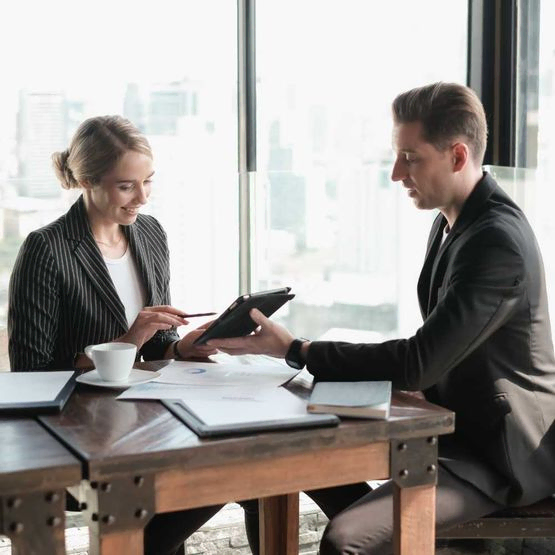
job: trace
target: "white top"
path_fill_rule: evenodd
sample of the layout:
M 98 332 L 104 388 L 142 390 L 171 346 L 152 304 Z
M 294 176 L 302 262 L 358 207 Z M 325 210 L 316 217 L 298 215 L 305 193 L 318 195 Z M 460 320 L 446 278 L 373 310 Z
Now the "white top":
M 129 247 L 121 258 L 115 259 L 103 257 L 119 297 L 124 307 L 128 325 L 131 326 L 135 320 L 138 314 L 143 308 L 146 302 L 146 297 L 145 288 L 140 277 L 136 263 L 131 255 Z

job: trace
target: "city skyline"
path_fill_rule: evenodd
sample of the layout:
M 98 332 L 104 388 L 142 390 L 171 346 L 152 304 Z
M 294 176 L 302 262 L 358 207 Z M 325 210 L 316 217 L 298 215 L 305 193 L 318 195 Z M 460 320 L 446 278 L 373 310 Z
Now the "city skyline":
M 237 292 L 237 194 L 232 185 L 237 178 L 235 150 L 225 149 L 229 142 L 225 137 L 234 120 L 233 109 L 221 117 L 225 123 L 213 117 L 215 110 L 205 104 L 201 88 L 190 88 L 191 81 L 186 79 L 180 83 L 172 82 L 142 89 L 133 84 L 127 86 L 137 98 L 129 106 L 145 116 L 144 129 L 155 154 L 156 179 L 151 198 L 144 211 L 158 217 L 167 231 L 171 254 L 173 304 L 193 310 L 223 309 Z M 271 239 L 267 245 L 288 245 L 286 237 L 297 238 L 282 255 L 299 259 L 300 265 L 280 272 L 278 259 L 259 271 L 260 282 L 290 282 L 300 293 L 298 309 L 290 318 L 308 321 L 303 311 L 314 312 L 316 304 L 321 306 L 318 311 L 337 312 L 336 307 L 324 308 L 329 302 L 320 300 L 331 293 L 340 307 L 342 300 L 335 297 L 342 291 L 348 306 L 355 301 L 350 296 L 352 289 L 341 285 L 353 280 L 348 275 L 362 272 L 367 282 L 372 273 L 377 274 L 374 293 L 367 298 L 359 296 L 358 304 L 369 308 L 386 304 L 390 313 L 380 325 L 395 326 L 395 287 L 382 288 L 392 264 L 379 268 L 379 261 L 393 256 L 389 245 L 377 242 L 379 221 L 358 220 L 357 239 L 345 236 L 340 242 L 349 240 L 351 252 L 373 249 L 375 261 L 365 255 L 352 265 L 347 256 L 338 249 L 336 232 L 327 235 L 320 232 L 327 223 L 335 218 L 347 221 L 357 194 L 344 184 L 352 175 L 337 173 L 335 187 L 330 188 L 330 175 L 321 168 L 322 144 L 332 144 L 328 135 L 334 135 L 335 126 L 324 108 L 320 113 L 326 131 L 308 119 L 300 137 L 309 137 L 310 149 L 301 149 L 295 132 L 282 137 L 274 133 L 260 139 L 261 159 L 267 159 L 267 168 L 261 168 L 260 177 L 275 194 L 268 194 L 268 219 L 263 223 L 270 237 L 280 237 L 277 243 Z M 36 170 L 48 172 L 49 179 L 54 179 L 49 150 L 61 143 L 52 141 L 52 136 L 69 138 L 78 122 L 52 115 L 65 113 L 64 102 L 71 106 L 79 105 L 78 99 L 30 90 L 20 93 L 20 111 L 29 112 L 29 103 L 44 107 L 43 111 L 34 113 L 33 126 L 21 124 L 16 135 L 16 157 L 32 152 L 41 153 L 49 164 L 36 166 Z M 41 208 L 39 218 L 33 197 L 41 197 L 42 189 L 23 189 L 4 209 L 19 215 L 20 224 L 12 229 L 20 242 L 31 229 L 50 222 L 55 216 Z M 332 212 L 320 215 L 307 204 L 293 216 L 283 220 L 280 215 L 287 211 L 286 196 L 296 190 L 300 198 L 320 198 L 325 205 L 344 198 Z M 383 180 L 375 174 L 362 176 L 358 178 L 361 195 L 365 187 L 394 199 L 398 194 L 392 186 L 383 187 Z M 64 212 L 76 194 L 61 196 L 62 188 L 56 184 L 57 209 L 59 214 Z M 314 267 L 316 288 L 309 291 L 298 273 Z M 229 153 L 226 162 L 220 154 L 218 162 L 207 171 L 205 163 L 213 151 Z M 294 118 L 308 109 L 301 99 L 290 114 Z M 28 174 L 28 165 L 19 160 L 16 168 L 27 170 L 27 179 L 37 180 L 38 174 Z M 4 269 L 2 298 L 6 302 L 8 268 Z M 275 165 L 282 152 L 288 153 L 286 166 Z M 181 104 L 184 98 L 193 98 L 197 99 L 187 109 Z M 345 261 L 336 269 L 331 262 L 342 257 Z M 276 116 L 273 127 L 288 120 Z M 361 319 L 361 324 L 373 321 L 370 316 Z M 191 259 L 196 267 L 203 271 L 191 271 Z M 368 201 L 370 205 L 378 199 L 372 194 Z M 313 252 L 322 252 L 324 257 L 313 257 Z M 266 251 L 264 256 L 274 259 L 272 252 Z M 30 213 L 30 220 L 22 220 L 25 213 Z M 203 241 L 196 241 L 201 228 Z M 149 118 L 148 113 L 165 117 Z M 306 233 L 299 231 L 308 222 Z M 222 188 L 223 181 L 231 186 Z M 67 124 L 61 129 L 60 120 Z M 335 318 L 343 320 L 339 312 Z M 1 187 L 9 181 L 0 181 Z

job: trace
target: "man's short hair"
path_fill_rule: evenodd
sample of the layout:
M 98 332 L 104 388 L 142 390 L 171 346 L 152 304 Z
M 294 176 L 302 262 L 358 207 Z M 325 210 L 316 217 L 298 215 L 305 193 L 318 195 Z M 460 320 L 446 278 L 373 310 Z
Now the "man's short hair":
M 454 139 L 461 136 L 466 138 L 473 158 L 478 164 L 482 164 L 487 142 L 487 125 L 483 105 L 474 91 L 467 87 L 459 84 L 438 82 L 433 84 L 413 89 L 398 95 L 393 102 L 392 108 L 395 124 L 418 122 L 422 124 L 422 138 L 437 149 L 442 151 L 449 147 Z

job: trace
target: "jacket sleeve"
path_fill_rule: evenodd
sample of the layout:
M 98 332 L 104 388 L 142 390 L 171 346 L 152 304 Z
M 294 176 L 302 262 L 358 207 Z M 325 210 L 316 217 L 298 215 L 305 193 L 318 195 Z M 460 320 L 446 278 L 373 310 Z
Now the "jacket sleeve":
M 150 240 L 156 242 L 155 248 L 151 241 L 149 245 L 153 246 L 150 253 L 150 260 L 155 264 L 156 284 L 158 291 L 159 305 L 171 305 L 170 286 L 170 274 L 169 251 L 167 241 L 167 236 L 163 228 L 157 220 L 150 216 L 149 221 Z M 164 354 L 171 343 L 180 339 L 175 327 L 168 330 L 161 330 L 155 333 L 153 337 L 142 346 L 140 353 L 144 360 L 159 360 L 164 358 Z
M 31 233 L 24 242 L 20 250 L 11 275 L 9 289 L 8 326 L 10 366 L 12 371 L 46 370 L 54 357 L 54 351 L 57 340 L 60 309 L 60 296 L 56 266 L 51 249 L 42 236 L 37 233 Z
M 526 294 L 525 266 L 519 245 L 503 230 L 490 229 L 474 235 L 458 252 L 454 260 L 448 283 L 440 289 L 438 303 L 414 336 L 407 339 L 393 340 L 378 344 L 353 344 L 334 342 L 313 342 L 308 353 L 308 370 L 319 380 L 391 380 L 396 388 L 411 390 L 424 390 L 436 383 L 444 373 L 448 372 L 472 352 L 507 321 Z

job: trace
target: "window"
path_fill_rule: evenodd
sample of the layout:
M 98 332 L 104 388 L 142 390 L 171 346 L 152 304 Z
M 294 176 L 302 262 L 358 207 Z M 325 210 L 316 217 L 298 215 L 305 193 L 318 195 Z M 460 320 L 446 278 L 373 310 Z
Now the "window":
M 555 3 L 535 0 L 520 1 L 519 5 L 521 16 L 518 23 L 521 40 L 519 47 L 519 64 L 517 70 L 517 122 L 520 126 L 517 131 L 517 165 L 522 167 L 518 169 L 498 169 L 502 182 L 518 194 L 516 199 L 527 214 L 537 236 L 543 254 L 552 318 L 555 308 L 555 222 L 553 216 L 553 207 L 555 203 L 555 122 L 555 37 L 549 25 L 555 19 Z
M 394 97 L 403 90 L 440 80 L 466 83 L 467 1 L 429 0 L 414 2 L 398 0 L 377 4 L 363 0 L 345 0 L 341 2 L 257 0 L 258 166 L 256 190 L 256 256 L 253 267 L 257 289 L 290 285 L 298 297 L 277 313 L 295 333 L 314 338 L 332 329 L 333 336 L 378 341 L 392 336 L 412 334 L 421 322 L 416 296 L 416 283 L 433 214 L 416 210 L 400 185 L 389 179 L 392 165 L 390 105 Z
M 154 151 L 156 176 L 150 201 L 145 211 L 159 218 L 166 230 L 170 243 L 173 305 L 189 311 L 222 310 L 237 291 L 237 219 L 236 4 L 227 0 L 161 0 L 150 6 L 128 0 L 116 2 L 105 0 L 87 4 L 63 0 L 46 3 L 35 0 L 19 0 L 0 7 L 3 26 L 0 42 L 0 51 L 11 54 L 3 57 L 3 83 L 0 93 L 0 249 L 0 369 L 8 368 L 6 319 L 8 281 L 18 248 L 28 232 L 49 222 L 65 212 L 76 196 L 75 191 L 62 191 L 50 166 L 50 153 L 66 148 L 79 122 L 93 115 L 116 113 L 129 117 L 147 136 Z

